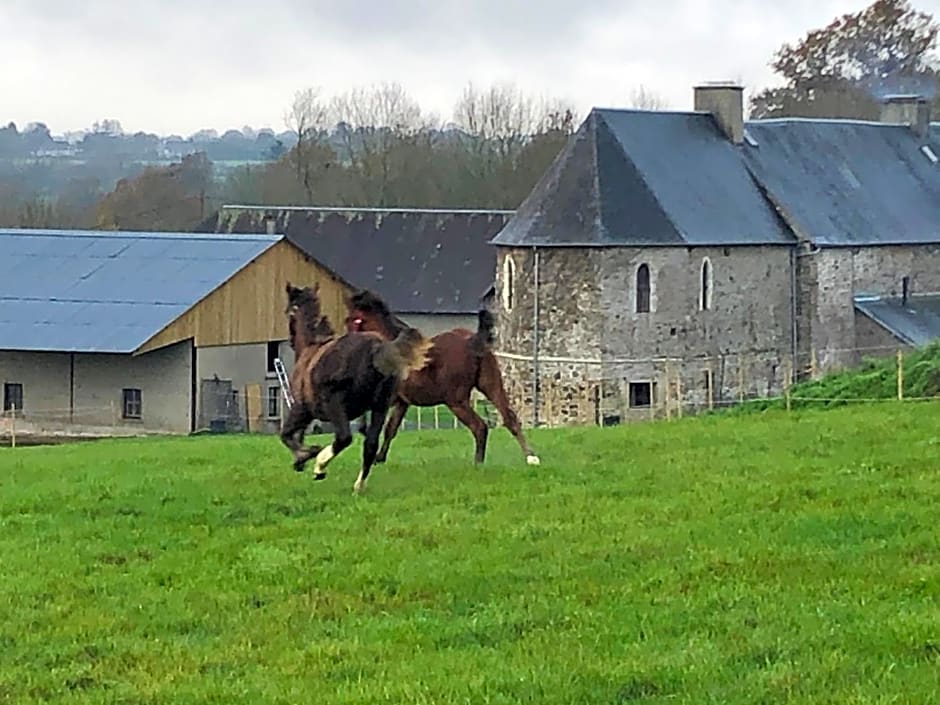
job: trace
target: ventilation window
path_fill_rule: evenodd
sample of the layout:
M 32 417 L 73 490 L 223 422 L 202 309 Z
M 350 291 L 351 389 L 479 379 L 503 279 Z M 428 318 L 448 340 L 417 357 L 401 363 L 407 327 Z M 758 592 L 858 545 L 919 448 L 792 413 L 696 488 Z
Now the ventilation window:
M 267 343 L 266 362 L 267 362 L 266 369 L 268 374 L 276 374 L 275 361 L 279 356 L 280 346 L 280 341 L 270 341 Z
M 629 402 L 631 408 L 650 408 L 652 400 L 652 386 L 650 382 L 629 382 Z
M 515 267 L 514 261 L 509 255 L 504 259 L 503 268 L 502 297 L 504 307 L 506 311 L 511 311 L 514 304 L 514 289 Z
M 23 407 L 23 385 L 20 383 L 5 383 L 3 389 L 3 412 L 22 411 Z
M 142 419 L 142 390 L 135 388 L 123 388 L 122 418 L 127 419 Z
M 712 267 L 709 259 L 707 257 L 702 261 L 701 274 L 699 305 L 700 310 L 707 310 L 711 309 L 713 284 Z
M 925 145 L 920 148 L 922 152 L 932 163 L 936 164 L 940 160 L 929 145 Z
M 267 388 L 267 417 L 270 419 L 277 419 L 280 415 L 280 388 L 272 386 Z
M 636 287 L 635 310 L 638 313 L 647 313 L 650 311 L 651 291 L 650 270 L 647 264 L 643 263 L 638 268 L 636 274 Z

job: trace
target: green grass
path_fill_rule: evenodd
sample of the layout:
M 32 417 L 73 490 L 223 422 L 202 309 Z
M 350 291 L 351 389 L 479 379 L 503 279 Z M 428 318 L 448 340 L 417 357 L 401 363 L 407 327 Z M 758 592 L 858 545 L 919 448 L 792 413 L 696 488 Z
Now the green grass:
M 362 439 L 331 465 L 328 479 L 318 484 L 291 471 L 287 452 L 270 436 L 117 441 L 0 452 L 0 703 L 150 704 L 437 703 L 629 704 L 932 703 L 940 692 L 940 533 L 940 404 L 880 404 L 875 407 L 691 419 L 627 427 L 532 431 L 543 465 L 527 467 L 505 429 L 494 430 L 486 466 L 472 467 L 470 436 L 465 430 L 401 434 L 362 498 L 351 495 Z

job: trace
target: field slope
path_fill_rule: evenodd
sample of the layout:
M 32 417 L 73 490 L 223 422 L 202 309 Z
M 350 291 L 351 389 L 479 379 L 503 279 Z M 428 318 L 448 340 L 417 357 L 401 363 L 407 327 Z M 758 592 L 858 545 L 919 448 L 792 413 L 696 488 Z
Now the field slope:
M 291 471 L 287 453 L 273 437 L 221 437 L 131 441 L 0 450 L 0 703 L 231 704 L 364 703 L 651 703 L 934 703 L 940 691 L 940 532 L 940 404 L 884 404 L 873 407 L 691 419 L 621 428 L 532 432 L 544 464 L 528 468 L 504 429 L 493 431 L 486 467 L 473 468 L 467 431 L 403 432 L 362 498 L 350 496 L 362 440 L 335 462 L 325 483 Z

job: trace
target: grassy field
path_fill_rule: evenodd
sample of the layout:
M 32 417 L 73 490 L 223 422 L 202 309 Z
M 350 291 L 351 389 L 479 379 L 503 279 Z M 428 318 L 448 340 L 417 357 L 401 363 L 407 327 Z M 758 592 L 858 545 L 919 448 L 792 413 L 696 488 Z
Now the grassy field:
M 543 465 L 527 467 L 505 429 L 494 430 L 486 466 L 472 467 L 470 435 L 464 430 L 402 433 L 363 497 L 351 496 L 362 440 L 332 464 L 328 480 L 318 483 L 291 471 L 287 451 L 270 437 L 215 437 L 98 443 L 0 452 L 0 703 L 152 704 L 441 703 L 626 704 L 935 703 L 940 695 L 940 404 L 882 404 L 871 407 L 703 418 L 619 428 L 532 432 Z

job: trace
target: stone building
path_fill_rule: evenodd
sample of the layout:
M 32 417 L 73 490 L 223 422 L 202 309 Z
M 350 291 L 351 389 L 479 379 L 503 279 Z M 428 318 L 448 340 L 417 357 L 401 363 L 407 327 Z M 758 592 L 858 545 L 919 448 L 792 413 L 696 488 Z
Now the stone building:
M 679 412 L 674 400 L 681 398 L 683 408 L 707 407 L 778 393 L 789 380 L 858 362 L 861 347 L 888 349 L 917 343 L 910 334 L 940 336 L 931 293 L 940 292 L 940 150 L 922 99 L 902 96 L 886 100 L 882 122 L 791 119 L 744 122 L 741 87 L 715 83 L 695 88 L 693 112 L 594 109 L 493 242 L 497 251 L 496 283 L 501 361 L 513 401 L 530 421 L 554 423 L 614 422 Z

